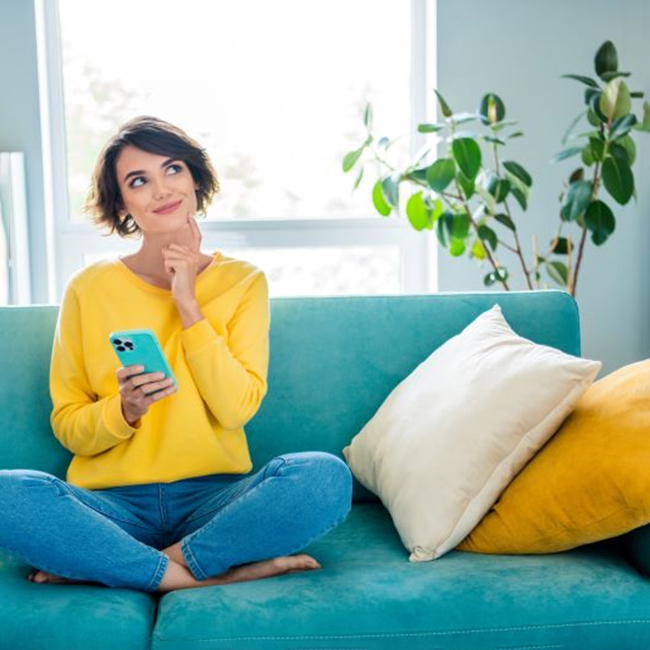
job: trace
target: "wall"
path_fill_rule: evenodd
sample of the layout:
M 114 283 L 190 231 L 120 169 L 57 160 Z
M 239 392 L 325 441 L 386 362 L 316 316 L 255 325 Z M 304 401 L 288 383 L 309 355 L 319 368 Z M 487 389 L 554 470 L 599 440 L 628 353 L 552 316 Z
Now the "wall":
M 582 108 L 583 84 L 559 77 L 567 72 L 594 76 L 593 57 L 600 44 L 610 38 L 618 48 L 620 69 L 631 71 L 632 90 L 643 90 L 650 102 L 650 40 L 650 4 L 645 0 L 625 0 L 615 5 L 605 0 L 548 0 L 541 2 L 514 0 L 438 0 L 437 35 L 438 87 L 455 111 L 474 110 L 484 93 L 495 92 L 506 102 L 507 118 L 517 119 L 526 137 L 514 140 L 505 150 L 528 169 L 535 180 L 528 212 L 516 221 L 522 224 L 522 242 L 530 254 L 533 233 L 539 233 L 540 245 L 547 246 L 557 230 L 559 204 L 558 197 L 563 182 L 576 166 L 576 158 L 553 165 L 549 161 L 562 147 L 561 140 L 568 126 Z M 580 271 L 577 295 L 583 329 L 583 355 L 604 361 L 602 374 L 650 355 L 650 254 L 650 134 L 639 133 L 635 138 L 639 147 L 634 169 L 639 202 L 632 201 L 623 208 L 610 199 L 606 199 L 617 219 L 616 233 L 600 248 L 588 242 Z M 439 290 L 483 290 L 482 278 L 489 268 L 480 269 L 475 261 L 453 258 L 445 250 L 439 254 Z M 521 275 L 507 250 L 501 259 L 517 277 Z M 514 288 L 524 288 L 521 281 Z
M 46 257 L 43 180 L 36 39 L 33 0 L 0 0 L 0 150 L 25 152 L 26 170 L 28 227 L 31 235 L 30 257 L 31 261 L 31 281 L 32 301 L 40 303 L 47 302 Z

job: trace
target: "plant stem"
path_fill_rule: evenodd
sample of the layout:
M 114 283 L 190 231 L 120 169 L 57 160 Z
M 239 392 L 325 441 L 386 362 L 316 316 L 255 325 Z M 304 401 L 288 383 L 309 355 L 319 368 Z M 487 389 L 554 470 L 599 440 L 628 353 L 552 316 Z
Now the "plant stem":
M 513 232 L 515 240 L 515 249 L 507 247 L 518 256 L 524 273 L 527 285 L 529 290 L 533 289 L 530 279 L 530 274 L 527 268 L 522 252 L 520 243 L 516 229 Z M 498 177 L 500 174 L 500 162 L 499 160 L 497 144 L 493 142 L 493 151 L 495 163 L 495 169 Z M 504 201 L 504 205 L 506 212 L 512 223 L 513 223 L 510 210 L 507 201 Z
M 486 254 L 495 271 L 496 276 L 498 280 L 503 286 L 505 290 L 510 291 L 509 287 L 506 280 L 501 278 L 499 270 L 500 266 L 498 261 L 491 253 L 488 245 L 483 245 Z M 466 199 L 462 199 L 462 204 L 478 237 L 478 225 L 472 215 Z M 462 194 L 457 180 L 455 180 L 459 194 Z M 479 236 L 479 241 L 482 241 Z
M 514 230 L 513 233 L 515 240 L 516 248 L 515 252 L 519 258 L 521 265 L 525 275 L 527 285 L 530 291 L 533 289 L 530 279 L 530 273 L 526 265 L 522 252 L 519 238 L 516 230 Z M 504 206 L 506 210 L 507 216 L 512 220 L 512 219 L 509 207 L 506 201 L 504 201 Z
M 587 230 L 586 223 L 582 230 L 575 270 L 572 279 L 572 283 L 569 291 L 574 298 L 576 294 L 578 275 L 584 251 L 584 247 L 586 242 Z M 598 192 L 600 183 L 600 179 L 599 175 L 600 171 L 600 161 L 595 164 L 593 183 L 592 200 L 596 199 Z

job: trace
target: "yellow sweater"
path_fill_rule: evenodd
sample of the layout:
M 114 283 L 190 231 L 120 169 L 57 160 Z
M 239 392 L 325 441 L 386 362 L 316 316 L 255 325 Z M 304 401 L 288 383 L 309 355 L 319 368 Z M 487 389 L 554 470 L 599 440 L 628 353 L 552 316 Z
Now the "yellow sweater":
M 139 278 L 119 259 L 94 263 L 76 274 L 67 285 L 59 314 L 52 354 L 50 388 L 53 404 L 51 419 L 54 434 L 63 446 L 75 454 L 68 468 L 67 481 L 88 489 L 157 482 L 169 482 L 216 473 L 247 473 L 253 468 L 243 427 L 256 413 L 267 391 L 269 311 L 268 288 L 264 273 L 251 264 L 215 252 L 212 262 L 196 278 L 196 297 L 205 318 L 184 330 L 170 291 L 152 285 Z M 136 429 L 130 426 L 123 417 L 116 371 L 121 365 L 108 341 L 111 331 L 148 328 L 155 332 L 178 382 L 178 391 L 152 404 Z

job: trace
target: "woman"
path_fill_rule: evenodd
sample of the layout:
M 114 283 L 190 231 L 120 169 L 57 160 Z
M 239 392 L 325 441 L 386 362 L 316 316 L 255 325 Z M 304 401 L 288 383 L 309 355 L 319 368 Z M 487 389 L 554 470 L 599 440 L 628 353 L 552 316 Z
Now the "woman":
M 343 460 L 321 451 L 279 455 L 254 475 L 243 426 L 255 415 L 267 391 L 269 308 L 267 278 L 255 266 L 219 253 L 201 252 L 201 235 L 193 214 L 204 211 L 219 188 L 216 174 L 204 150 L 182 130 L 160 119 L 144 116 L 125 123 L 103 149 L 96 165 L 87 207 L 97 223 L 124 237 L 139 235 L 143 238 L 137 253 L 87 266 L 70 280 L 61 305 L 52 354 L 50 385 L 53 403 L 51 421 L 55 437 L 74 454 L 65 481 L 33 469 L 0 471 L 0 544 L 40 570 L 28 576 L 33 582 L 97 582 L 110 586 L 162 592 L 248 580 L 320 568 L 316 559 L 304 554 L 292 555 L 345 519 L 351 504 L 351 474 Z M 120 367 L 108 340 L 111 331 L 144 328 L 154 330 L 177 379 L 178 386 L 136 366 Z

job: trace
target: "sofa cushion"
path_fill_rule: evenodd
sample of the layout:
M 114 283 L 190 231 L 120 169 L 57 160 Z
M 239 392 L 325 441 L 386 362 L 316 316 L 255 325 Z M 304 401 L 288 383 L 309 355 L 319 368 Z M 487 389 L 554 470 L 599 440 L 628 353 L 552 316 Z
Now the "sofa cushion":
M 510 485 L 492 509 L 459 548 L 472 551 L 492 553 L 534 553 L 557 552 L 625 533 L 650 521 L 650 370 L 650 359 L 623 367 L 605 377 L 590 387 L 559 431 Z
M 650 647 L 650 618 L 647 611 L 650 583 L 637 573 L 608 542 L 560 554 L 541 556 L 502 556 L 452 552 L 433 563 L 408 563 L 389 515 L 381 504 L 355 504 L 344 523 L 305 549 L 323 565 L 320 570 L 215 587 L 174 591 L 161 596 L 152 642 L 153 650 L 294 650 L 351 648 L 369 650 L 454 650 L 538 647 L 599 650 Z
M 389 511 L 412 561 L 425 561 L 438 558 L 459 544 L 492 506 L 506 486 L 557 429 L 595 378 L 602 363 L 566 354 L 552 347 L 537 344 L 516 334 L 510 327 L 497 304 L 433 352 L 393 390 L 375 414 L 343 452 L 354 475 L 361 483 L 379 496 Z
M 35 584 L 25 578 L 33 568 L 6 551 L 0 549 L 0 647 L 21 650 L 66 650 L 87 648 L 94 650 L 144 650 L 150 647 L 150 638 L 156 610 L 157 595 L 126 589 L 110 588 L 97 584 Z

